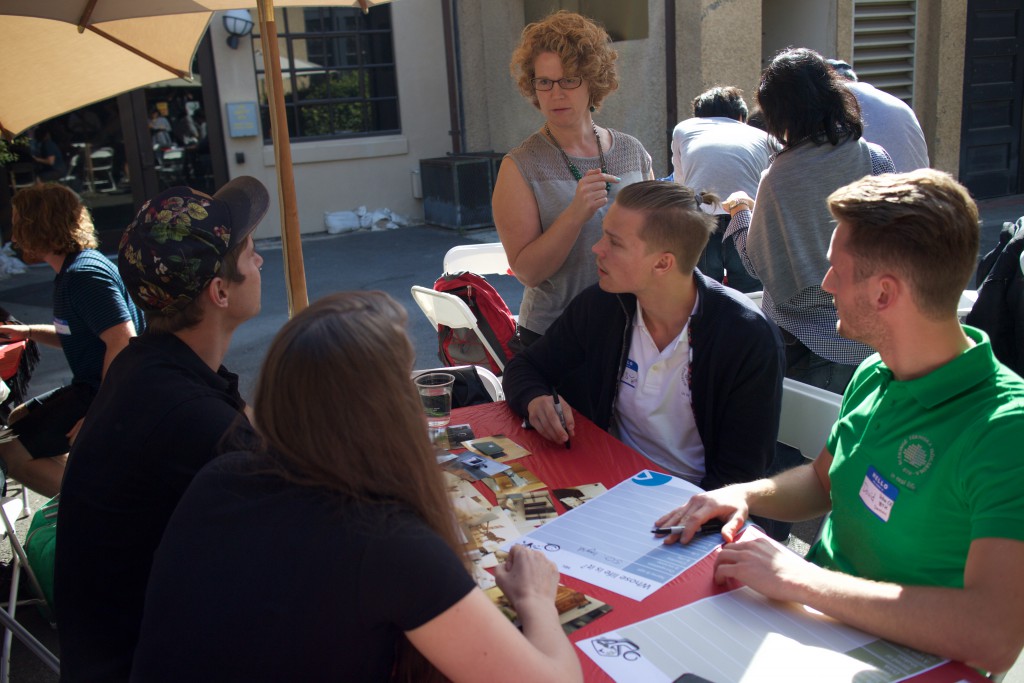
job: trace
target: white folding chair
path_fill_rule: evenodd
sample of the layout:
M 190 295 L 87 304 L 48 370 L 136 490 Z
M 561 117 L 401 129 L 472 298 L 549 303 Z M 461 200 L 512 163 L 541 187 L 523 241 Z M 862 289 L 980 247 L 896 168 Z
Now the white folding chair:
M 103 147 L 91 153 L 90 157 L 91 167 L 91 171 L 88 175 L 89 179 L 89 190 L 95 192 L 98 185 L 106 185 L 99 191 L 104 192 L 114 192 L 117 188 L 113 173 L 113 166 L 114 150 L 109 147 Z
M 474 366 L 481 381 L 493 401 L 503 401 L 505 397 L 503 391 L 500 379 L 492 372 L 487 367 L 478 366 Z M 412 378 L 431 372 L 446 372 L 471 367 L 467 365 L 461 366 L 447 366 L 413 371 Z
M 467 271 L 481 275 L 493 274 L 512 275 L 507 256 L 501 243 L 496 242 L 455 246 L 445 254 L 443 266 L 445 274 L 450 274 Z
M 958 304 L 957 314 L 959 319 L 962 320 L 968 315 L 976 302 L 978 297 L 978 290 L 964 290 L 961 295 Z
M 71 186 L 77 180 L 77 176 L 75 174 L 81 158 L 80 154 L 76 153 L 72 155 L 67 167 L 65 175 L 57 181 L 66 186 Z
M 778 440 L 800 451 L 805 458 L 812 460 L 817 457 L 830 435 L 832 427 L 838 418 L 841 404 L 841 396 L 820 388 L 802 383 L 788 378 L 784 378 L 780 423 Z
M 504 364 L 480 329 L 475 316 L 463 300 L 453 295 L 420 286 L 412 286 L 411 291 L 412 297 L 436 330 L 438 325 L 443 325 L 456 329 L 471 329 L 500 369 L 504 371 Z

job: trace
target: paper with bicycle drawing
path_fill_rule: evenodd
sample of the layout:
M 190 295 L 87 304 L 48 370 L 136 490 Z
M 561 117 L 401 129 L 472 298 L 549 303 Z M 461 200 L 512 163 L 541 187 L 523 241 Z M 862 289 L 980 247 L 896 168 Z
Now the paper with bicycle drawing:
M 741 683 L 781 680 L 796 683 L 827 683 L 834 682 L 893 683 L 939 666 L 947 660 L 886 641 L 846 625 L 801 605 L 773 601 L 745 586 L 576 643 L 578 647 L 616 681 L 671 682 L 687 672 L 715 682 L 735 681 Z

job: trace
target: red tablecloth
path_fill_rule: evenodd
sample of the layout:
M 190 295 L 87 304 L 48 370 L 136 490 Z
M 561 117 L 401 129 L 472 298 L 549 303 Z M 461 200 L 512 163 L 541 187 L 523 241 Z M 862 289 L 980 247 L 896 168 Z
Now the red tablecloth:
M 453 410 L 452 424 L 470 423 L 476 438 L 503 435 L 530 451 L 531 455 L 517 461 L 539 477 L 550 488 L 569 487 L 599 482 L 609 489 L 645 468 L 664 472 L 660 467 L 599 428 L 579 413 L 575 413 L 575 435 L 570 449 L 551 443 L 534 431 L 521 428 L 521 420 L 502 402 Z M 688 570 L 641 603 L 566 575 L 561 576 L 564 584 L 612 606 L 613 610 L 568 636 L 573 643 L 728 590 L 715 585 L 713 579 L 713 554 Z M 963 680 L 980 682 L 986 680 L 972 669 L 960 663 L 951 663 L 911 679 L 925 683 L 952 683 Z M 586 681 L 607 681 L 611 680 L 588 656 L 578 651 Z M 493 502 L 497 502 L 490 490 L 481 485 L 479 489 Z

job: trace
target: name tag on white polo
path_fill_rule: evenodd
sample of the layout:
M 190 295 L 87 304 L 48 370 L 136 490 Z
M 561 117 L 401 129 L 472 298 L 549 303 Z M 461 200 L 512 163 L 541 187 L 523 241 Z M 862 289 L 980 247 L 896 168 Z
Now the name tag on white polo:
M 627 359 L 621 380 L 625 384 L 635 389 L 638 382 L 638 365 L 633 359 Z
M 899 489 L 880 475 L 874 467 L 869 467 L 859 495 L 861 499 L 870 511 L 886 523 L 889 519 L 892 508 L 899 493 Z

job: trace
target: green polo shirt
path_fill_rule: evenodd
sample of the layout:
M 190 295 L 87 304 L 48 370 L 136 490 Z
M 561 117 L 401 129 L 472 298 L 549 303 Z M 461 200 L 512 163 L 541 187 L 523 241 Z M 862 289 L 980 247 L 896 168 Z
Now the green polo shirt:
M 994 358 L 987 334 L 965 325 L 964 332 L 977 344 L 952 361 L 922 378 L 898 382 L 876 354 L 861 363 L 844 396 L 841 412 L 826 446 L 835 457 L 830 469 L 832 511 L 819 542 L 813 546 L 807 558 L 824 567 L 867 578 L 904 584 L 962 587 L 964 568 L 970 544 L 976 538 L 997 537 L 1024 541 L 1024 381 Z

